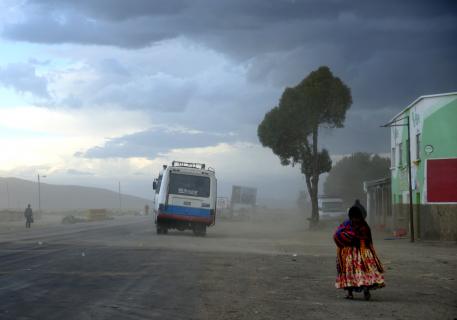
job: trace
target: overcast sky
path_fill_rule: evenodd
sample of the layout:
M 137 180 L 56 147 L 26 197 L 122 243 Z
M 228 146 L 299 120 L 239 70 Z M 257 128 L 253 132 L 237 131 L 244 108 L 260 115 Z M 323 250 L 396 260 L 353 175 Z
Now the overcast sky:
M 326 65 L 351 88 L 354 102 L 347 116 L 345 128 L 321 132 L 321 143 L 335 157 L 358 151 L 388 153 L 388 130 L 378 128 L 420 95 L 457 91 L 457 1 L 428 1 L 256 0 L 162 0 L 78 0 L 0 0 L 0 173 L 4 176 L 15 176 L 33 180 L 37 173 L 48 175 L 47 182 L 99 186 L 115 189 L 120 180 L 126 192 L 149 198 L 151 181 L 162 164 L 174 160 L 203 161 L 216 168 L 223 194 L 228 195 L 231 184 L 245 184 L 260 187 L 260 197 L 283 196 L 286 192 L 294 198 L 304 183 L 297 169 L 282 167 L 271 151 L 260 146 L 256 134 L 257 126 L 267 111 L 276 105 L 284 87 L 294 85 L 319 66 Z

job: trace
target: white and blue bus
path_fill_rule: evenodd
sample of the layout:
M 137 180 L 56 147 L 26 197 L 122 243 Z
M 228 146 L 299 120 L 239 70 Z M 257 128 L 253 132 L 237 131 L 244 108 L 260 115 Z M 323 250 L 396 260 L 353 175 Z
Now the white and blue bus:
M 171 166 L 164 165 L 158 177 L 153 183 L 153 189 L 155 190 L 154 203 L 154 212 L 157 234 L 166 234 L 169 229 L 176 229 L 182 231 L 189 229 L 193 231 L 195 235 L 202 236 L 206 235 L 206 228 L 215 224 L 217 195 L 217 180 L 215 176 L 215 171 L 211 168 L 206 168 L 206 164 L 173 161 Z

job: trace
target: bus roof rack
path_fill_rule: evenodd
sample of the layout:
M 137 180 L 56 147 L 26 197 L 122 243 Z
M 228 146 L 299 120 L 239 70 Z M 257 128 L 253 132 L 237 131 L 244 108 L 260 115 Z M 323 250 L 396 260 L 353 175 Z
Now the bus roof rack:
M 175 167 L 181 167 L 194 168 L 198 169 L 205 170 L 206 165 L 202 163 L 194 163 L 178 161 L 172 161 L 172 166 Z

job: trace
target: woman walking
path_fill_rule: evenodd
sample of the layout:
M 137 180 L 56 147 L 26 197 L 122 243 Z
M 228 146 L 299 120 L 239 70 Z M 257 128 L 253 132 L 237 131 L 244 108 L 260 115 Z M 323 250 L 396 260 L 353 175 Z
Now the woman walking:
M 353 299 L 353 292 L 363 292 L 365 300 L 369 300 L 371 296 L 370 290 L 385 287 L 382 264 L 377 256 L 373 245 L 370 228 L 363 217 L 363 213 L 358 206 L 352 206 L 349 211 L 349 219 L 342 223 L 337 229 L 334 235 L 334 240 L 337 246 L 337 270 L 338 274 L 335 286 L 347 291 L 346 299 Z

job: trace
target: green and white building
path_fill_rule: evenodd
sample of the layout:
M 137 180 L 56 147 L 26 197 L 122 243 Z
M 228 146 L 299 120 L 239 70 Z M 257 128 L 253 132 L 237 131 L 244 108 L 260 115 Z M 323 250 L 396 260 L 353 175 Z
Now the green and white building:
M 391 120 L 391 189 L 392 207 L 388 223 L 390 228 L 397 228 L 402 227 L 409 230 L 409 210 L 408 161 L 411 161 L 411 180 L 415 233 L 416 237 L 426 239 L 457 240 L 457 92 L 451 93 L 421 96 L 408 106 Z M 411 159 L 408 159 L 408 146 L 410 146 Z M 409 120 L 409 136 L 407 124 Z

